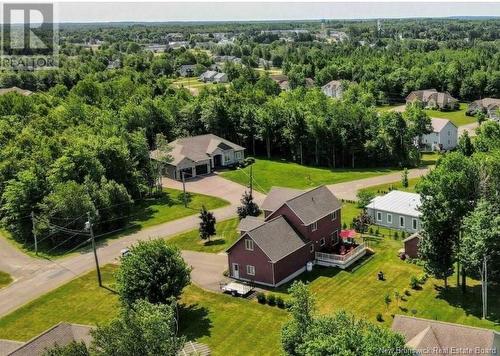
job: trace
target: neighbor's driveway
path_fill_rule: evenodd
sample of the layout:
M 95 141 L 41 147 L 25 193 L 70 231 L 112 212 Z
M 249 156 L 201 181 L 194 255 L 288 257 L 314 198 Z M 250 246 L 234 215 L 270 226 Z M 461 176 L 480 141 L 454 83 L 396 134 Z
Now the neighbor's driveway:
M 233 205 L 240 205 L 240 200 L 244 192 L 247 188 L 244 186 L 221 177 L 215 174 L 211 174 L 186 180 L 186 191 L 214 196 L 225 199 Z M 182 190 L 182 182 L 168 178 L 163 178 L 162 182 L 164 187 L 172 188 Z M 260 205 L 264 199 L 265 195 L 255 190 L 254 190 L 253 195 L 256 202 Z

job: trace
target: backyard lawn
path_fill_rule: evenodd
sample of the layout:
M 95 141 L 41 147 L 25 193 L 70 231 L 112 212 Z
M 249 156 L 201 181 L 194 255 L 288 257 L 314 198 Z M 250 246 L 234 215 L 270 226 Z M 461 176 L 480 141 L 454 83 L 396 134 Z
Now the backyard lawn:
M 469 104 L 464 103 L 460 103 L 459 110 L 446 112 L 437 110 L 425 110 L 430 117 L 434 117 L 447 119 L 453 122 L 456 126 L 460 126 L 476 122 L 476 118 L 472 116 L 467 116 L 465 113 Z
M 331 184 L 338 183 L 392 173 L 398 171 L 397 169 L 385 168 L 335 169 L 311 167 L 284 161 L 261 159 L 257 159 L 253 165 L 254 188 L 262 192 L 268 192 L 272 186 L 281 186 L 300 189 L 306 189 L 325 184 Z M 220 176 L 244 185 L 248 185 L 249 177 L 249 166 L 242 170 L 233 170 L 222 172 Z
M 158 198 L 151 198 L 143 200 L 135 205 L 131 213 L 132 218 L 130 222 L 130 228 L 113 234 L 106 235 L 100 240 L 116 238 L 139 230 L 148 227 L 159 224 L 164 223 L 198 213 L 203 205 L 209 210 L 220 208 L 229 204 L 227 201 L 213 196 L 192 193 L 188 193 L 188 206 L 184 208 L 183 198 L 183 194 L 181 190 L 165 188 L 162 196 Z M 61 250 L 61 249 L 49 251 L 50 247 L 42 243 L 38 245 L 39 251 L 38 257 L 61 257 L 67 255 L 67 250 Z M 2 230 L 0 233 L 11 242 L 15 246 L 31 256 L 35 256 L 32 245 L 26 246 L 14 240 L 6 231 Z
M 237 350 L 246 355 L 275 355 L 280 348 L 280 329 L 288 314 L 281 309 L 268 307 L 246 300 L 204 291 L 195 286 L 189 286 L 185 290 L 181 299 L 180 318 L 180 332 L 190 340 L 195 340 L 209 345 L 213 355 L 231 355 Z M 118 296 L 111 291 L 97 286 L 95 270 L 76 279 L 41 297 L 0 319 L 0 339 L 11 339 L 25 341 L 61 321 L 93 325 L 107 322 L 117 315 L 119 308 Z M 110 289 L 114 287 L 113 276 L 116 266 L 106 265 L 102 269 L 104 285 Z
M 8 273 L 0 271 L 0 289 L 6 286 L 12 282 L 12 278 Z
M 216 236 L 212 237 L 209 241 L 204 241 L 200 239 L 198 229 L 179 234 L 167 240 L 168 243 L 176 246 L 182 250 L 190 250 L 204 252 L 217 253 L 223 251 L 233 244 L 239 235 L 236 229 L 239 222 L 239 218 L 233 218 L 216 223 Z
M 185 88 L 189 90 L 193 95 L 197 95 L 202 88 L 205 87 L 216 87 L 217 85 L 226 86 L 229 84 L 222 84 L 206 83 L 199 80 L 198 77 L 183 77 L 177 79 L 172 82 L 172 85 L 178 88 Z

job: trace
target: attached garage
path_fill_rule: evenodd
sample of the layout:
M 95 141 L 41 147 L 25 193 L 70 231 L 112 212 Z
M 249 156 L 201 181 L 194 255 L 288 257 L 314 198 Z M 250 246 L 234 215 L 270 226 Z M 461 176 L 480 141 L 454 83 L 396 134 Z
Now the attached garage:
M 203 175 L 208 173 L 209 171 L 208 164 L 205 163 L 205 164 L 196 165 L 195 168 L 196 175 Z

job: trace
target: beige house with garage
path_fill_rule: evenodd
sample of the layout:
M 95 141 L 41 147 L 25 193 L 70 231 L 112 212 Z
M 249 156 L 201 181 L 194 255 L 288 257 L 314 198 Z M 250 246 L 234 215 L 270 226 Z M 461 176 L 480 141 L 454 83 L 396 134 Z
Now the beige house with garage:
M 177 139 L 169 144 L 171 151 L 167 153 L 156 150 L 150 152 L 150 157 L 155 160 L 160 160 L 164 158 L 168 155 L 170 158 L 169 162 L 164 165 L 163 174 L 169 178 L 180 180 L 183 174 L 185 178 L 190 178 L 211 173 L 216 168 L 233 166 L 243 161 L 245 148 L 213 134 L 202 135 Z

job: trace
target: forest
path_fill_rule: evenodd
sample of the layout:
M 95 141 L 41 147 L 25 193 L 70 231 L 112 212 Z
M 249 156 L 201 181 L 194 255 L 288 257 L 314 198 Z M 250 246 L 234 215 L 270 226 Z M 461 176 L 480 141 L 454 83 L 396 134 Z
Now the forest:
M 210 132 L 246 146 L 248 155 L 285 158 L 302 164 L 334 167 L 413 167 L 419 164 L 420 155 L 414 144 L 414 137 L 430 131 L 430 118 L 417 106 L 409 107 L 405 113 L 377 111 L 376 106 L 390 102 L 401 102 L 411 90 L 431 88 L 448 91 L 463 101 L 500 96 L 499 22 L 491 20 L 477 21 L 451 20 L 436 24 L 430 21 L 423 24 L 418 21 L 405 23 L 389 22 L 379 32 L 374 22 L 333 22 L 293 24 L 293 28 L 305 28 L 316 34 L 330 27 L 346 32 L 349 37 L 346 41 L 331 43 L 298 36 L 292 42 L 261 35 L 263 29 L 290 29 L 291 25 L 245 23 L 232 28 L 227 24 L 196 26 L 151 25 L 67 27 L 62 29 L 60 69 L 0 73 L 0 86 L 6 88 L 15 86 L 36 92 L 29 97 L 11 93 L 0 96 L 0 215 L 3 226 L 20 242 L 30 240 L 32 232 L 30 214 L 33 210 L 40 218 L 37 227 L 40 233 L 52 235 L 51 244 L 58 244 L 58 234 L 50 230 L 50 223 L 66 225 L 69 229 L 83 226 L 88 210 L 101 221 L 97 231 L 110 231 L 125 225 L 132 205 L 152 193 L 156 178 L 156 171 L 149 158 L 149 151 L 155 148 L 159 135 L 171 141 L 179 137 Z M 198 64 L 202 70 L 214 63 L 207 50 L 196 49 L 195 32 L 231 31 L 236 35 L 233 45 L 213 45 L 208 51 L 214 54 L 230 54 L 242 58 L 242 64 L 225 63 L 224 68 L 230 79 L 230 85 L 204 88 L 197 96 L 172 84 L 182 64 Z M 190 48 L 173 49 L 154 54 L 145 50 L 143 44 L 163 38 L 170 31 L 180 32 L 190 43 Z M 269 75 L 255 69 L 260 57 L 269 60 L 289 77 L 292 90 L 282 91 Z M 333 79 L 341 79 L 349 83 L 341 101 L 328 98 L 320 91 L 320 86 Z M 102 41 L 98 49 L 78 45 L 92 39 Z M 305 88 L 305 77 L 315 79 L 315 88 Z M 108 70 L 108 63 L 120 59 L 120 68 Z M 73 245 L 82 241 L 75 237 Z

